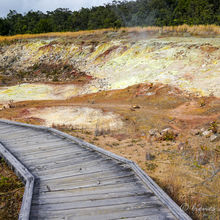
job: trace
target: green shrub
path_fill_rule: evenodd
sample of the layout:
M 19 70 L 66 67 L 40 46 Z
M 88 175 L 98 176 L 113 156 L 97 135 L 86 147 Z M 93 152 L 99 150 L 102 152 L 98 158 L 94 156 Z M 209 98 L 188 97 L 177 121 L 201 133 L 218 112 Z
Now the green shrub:
M 176 138 L 176 136 L 173 131 L 169 131 L 165 132 L 162 136 L 162 140 L 167 141 L 174 141 Z

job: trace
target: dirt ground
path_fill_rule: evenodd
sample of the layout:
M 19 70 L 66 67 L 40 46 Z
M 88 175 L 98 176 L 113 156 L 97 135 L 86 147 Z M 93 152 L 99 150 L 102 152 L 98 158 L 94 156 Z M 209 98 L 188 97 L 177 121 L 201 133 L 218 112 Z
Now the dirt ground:
M 210 141 L 210 135 L 219 135 L 220 111 L 220 99 L 212 96 L 208 97 L 198 97 L 192 94 L 184 92 L 177 88 L 161 84 L 144 83 L 132 86 L 125 89 L 100 92 L 76 97 L 67 100 L 39 101 L 34 101 L 18 102 L 13 104 L 12 108 L 4 109 L 0 112 L 0 117 L 27 123 L 49 125 L 94 144 L 105 149 L 134 161 L 168 193 L 179 205 L 195 219 L 218 219 L 220 215 L 219 211 L 220 207 L 220 140 Z M 70 123 L 76 119 L 75 113 L 70 113 L 80 109 L 94 109 L 100 113 L 102 117 L 110 115 L 119 117 L 122 123 L 116 128 L 99 126 L 98 119 L 93 122 L 92 126 L 83 126 L 82 124 Z M 70 110 L 69 119 L 54 121 L 54 123 L 47 124 L 46 117 L 41 117 L 42 112 L 47 112 L 50 108 L 50 118 L 56 118 L 57 114 L 56 110 L 60 108 Z M 88 115 L 86 121 L 95 115 Z M 205 136 L 204 132 L 210 133 Z
M 5 162 L 0 157 L 0 219 L 3 220 L 13 220 L 18 219 L 20 209 L 22 201 L 22 199 L 24 191 L 24 186 L 22 182 L 18 179 L 11 169 L 7 166 Z

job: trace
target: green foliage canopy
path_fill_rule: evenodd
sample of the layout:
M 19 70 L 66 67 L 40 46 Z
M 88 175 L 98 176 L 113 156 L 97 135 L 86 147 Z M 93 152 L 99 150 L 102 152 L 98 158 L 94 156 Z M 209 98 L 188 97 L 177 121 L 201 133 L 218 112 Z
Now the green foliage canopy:
M 40 11 L 30 11 L 23 15 L 11 9 L 6 18 L 0 18 L 0 35 L 9 35 L 31 33 L 59 32 L 68 31 L 74 31 L 107 28 L 118 28 L 122 26 L 126 27 L 133 26 L 147 26 L 151 25 L 162 26 L 166 26 L 186 24 L 190 25 L 207 24 L 213 24 L 220 25 L 220 0 L 144 0 L 128 1 L 125 0 L 121 1 L 114 1 L 110 4 L 103 6 L 93 7 L 89 9 L 87 8 L 82 8 L 81 10 L 73 12 L 66 8 L 59 8 L 54 11 L 47 11 L 45 14 Z

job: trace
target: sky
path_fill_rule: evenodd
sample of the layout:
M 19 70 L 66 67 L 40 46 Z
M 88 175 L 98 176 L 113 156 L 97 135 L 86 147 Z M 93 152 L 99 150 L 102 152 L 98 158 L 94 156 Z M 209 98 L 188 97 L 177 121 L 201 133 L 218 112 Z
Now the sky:
M 52 11 L 58 8 L 68 8 L 73 11 L 78 10 L 83 7 L 88 8 L 93 6 L 104 5 L 105 3 L 109 3 L 113 1 L 111 0 L 0 0 L 0 17 L 4 17 L 8 15 L 9 10 L 15 10 L 20 13 L 24 13 L 29 11 L 32 10 L 36 11 L 39 10 L 44 12 L 48 11 Z

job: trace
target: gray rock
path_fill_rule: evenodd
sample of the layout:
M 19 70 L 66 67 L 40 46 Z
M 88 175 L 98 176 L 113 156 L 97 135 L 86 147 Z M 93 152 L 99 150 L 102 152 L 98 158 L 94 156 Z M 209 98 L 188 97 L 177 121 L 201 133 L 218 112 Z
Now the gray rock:
M 157 129 L 153 129 L 149 130 L 149 132 L 150 136 L 154 136 L 158 134 L 159 134 L 159 130 Z
M 198 129 L 195 129 L 191 131 L 191 134 L 194 135 L 198 135 L 202 132 Z
M 162 130 L 161 133 L 162 134 L 169 132 L 171 132 L 171 128 L 166 128 Z
M 220 139 L 220 135 L 218 134 L 212 134 L 210 138 L 211 143 L 212 142 L 219 141 Z
M 178 146 L 178 150 L 182 151 L 183 150 L 184 150 L 186 144 L 184 143 L 180 143 Z
M 212 135 L 212 131 L 211 130 L 207 130 L 203 132 L 202 135 L 208 138 L 209 137 Z
M 198 158 L 198 164 L 201 165 L 205 165 L 209 163 L 209 158 L 206 154 L 202 153 L 201 152 Z
M 146 93 L 146 96 L 152 96 L 156 94 L 156 92 L 150 92 Z
M 154 160 L 155 159 L 155 155 L 149 154 L 151 153 L 146 153 L 146 160 Z
M 4 59 L 2 60 L 7 61 L 8 60 L 8 56 L 6 56 L 2 58 Z
M 207 130 L 205 128 L 201 128 L 200 132 L 201 131 L 202 133 Z

